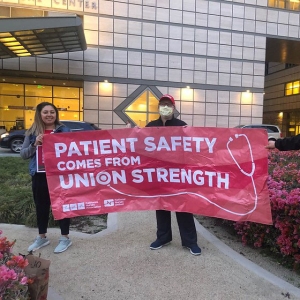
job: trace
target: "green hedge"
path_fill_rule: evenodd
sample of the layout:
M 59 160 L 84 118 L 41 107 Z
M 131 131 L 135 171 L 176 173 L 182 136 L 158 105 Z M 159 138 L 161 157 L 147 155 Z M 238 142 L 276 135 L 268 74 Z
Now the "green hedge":
M 36 227 L 36 218 L 35 207 L 32 195 L 31 184 L 31 178 L 28 167 L 29 163 L 29 160 L 24 160 L 20 157 L 0 157 L 0 223 L 19 224 L 25 225 L 31 227 Z M 49 227 L 54 227 L 58 225 L 58 221 L 54 221 L 52 213 L 49 219 Z

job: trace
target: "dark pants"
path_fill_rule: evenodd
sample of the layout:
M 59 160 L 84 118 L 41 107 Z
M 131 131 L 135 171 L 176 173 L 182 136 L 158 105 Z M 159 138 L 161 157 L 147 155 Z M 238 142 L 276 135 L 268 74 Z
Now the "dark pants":
M 176 216 L 182 242 L 182 246 L 186 246 L 189 247 L 193 245 L 197 244 L 197 234 L 194 221 L 193 214 L 184 212 L 176 212 Z M 163 210 L 156 210 L 157 228 L 157 239 L 160 240 L 163 244 L 172 241 L 171 216 L 171 212 Z
M 50 205 L 51 205 L 49 193 L 47 181 L 45 173 L 36 173 L 32 178 L 32 188 L 33 196 L 36 208 L 37 223 L 39 234 L 43 234 L 47 233 L 47 229 L 48 225 L 50 210 Z M 70 218 L 66 219 L 59 220 L 59 224 L 61 231 L 61 235 L 69 235 Z

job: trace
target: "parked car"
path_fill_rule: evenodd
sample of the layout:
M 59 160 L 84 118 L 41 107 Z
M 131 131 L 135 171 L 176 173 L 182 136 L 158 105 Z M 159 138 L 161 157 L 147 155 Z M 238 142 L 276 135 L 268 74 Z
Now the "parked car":
M 0 135 L 0 147 L 3 148 L 10 148 L 12 152 L 16 153 L 20 152 L 24 141 L 25 135 L 26 130 L 13 130 L 15 131 L 6 132 Z M 83 121 L 61 121 L 64 125 L 68 127 L 73 132 L 80 131 L 97 130 L 101 130 L 97 126 L 92 123 Z
M 283 136 L 280 129 L 277 125 L 263 124 L 259 124 L 257 125 L 254 124 L 250 125 L 241 125 L 234 127 L 237 128 L 243 128 L 260 129 L 264 129 L 267 131 L 268 135 L 268 140 L 270 141 L 274 141 L 278 139 L 283 137 Z

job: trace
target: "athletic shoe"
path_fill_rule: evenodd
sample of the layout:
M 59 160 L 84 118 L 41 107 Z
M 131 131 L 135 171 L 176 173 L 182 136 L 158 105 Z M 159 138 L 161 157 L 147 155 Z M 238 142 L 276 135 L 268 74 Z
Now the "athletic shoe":
M 159 240 L 157 238 L 157 240 L 153 242 L 150 246 L 150 249 L 154 250 L 158 250 L 158 249 L 162 248 L 162 247 L 167 245 L 171 243 L 170 242 L 164 243 L 163 243 Z
M 188 249 L 189 249 L 191 254 L 196 256 L 201 254 L 201 249 L 197 244 L 190 247 L 184 246 L 182 247 L 184 247 Z
M 33 244 L 30 245 L 28 249 L 28 252 L 32 252 L 37 250 L 43 247 L 48 245 L 49 243 L 50 245 L 50 241 L 45 237 L 46 238 L 42 238 L 39 236 L 37 236 Z
M 66 251 L 72 244 L 71 240 L 70 239 L 63 236 L 59 239 L 59 243 L 57 247 L 55 248 L 54 253 L 60 253 Z

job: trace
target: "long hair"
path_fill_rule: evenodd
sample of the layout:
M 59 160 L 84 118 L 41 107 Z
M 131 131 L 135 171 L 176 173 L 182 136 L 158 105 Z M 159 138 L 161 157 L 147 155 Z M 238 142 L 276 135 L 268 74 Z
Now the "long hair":
M 59 115 L 58 110 L 55 105 L 49 102 L 41 102 L 41 103 L 37 105 L 34 118 L 34 122 L 28 130 L 27 129 L 26 135 L 30 135 L 32 134 L 37 136 L 38 135 L 44 133 L 45 127 L 43 120 L 42 122 L 41 112 L 45 106 L 52 106 L 56 113 L 56 116 L 55 125 L 61 125 L 61 123 L 59 120 Z

